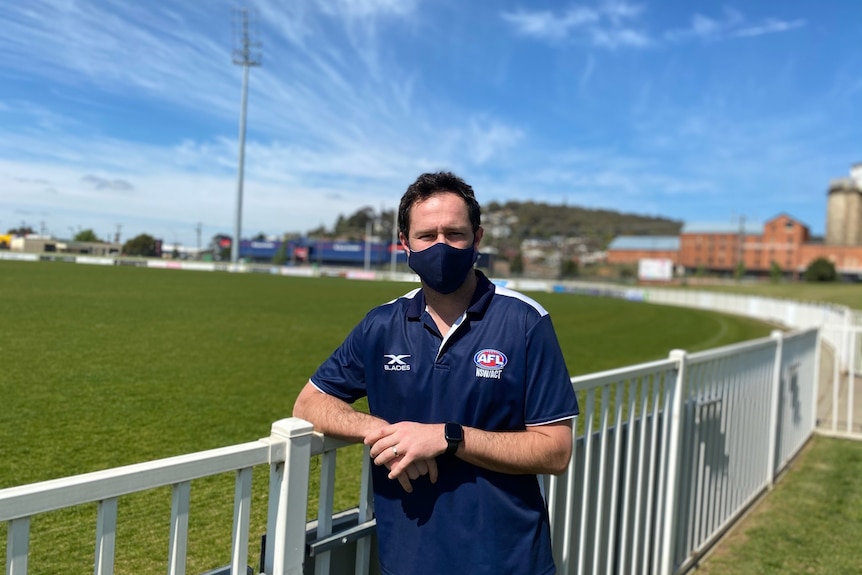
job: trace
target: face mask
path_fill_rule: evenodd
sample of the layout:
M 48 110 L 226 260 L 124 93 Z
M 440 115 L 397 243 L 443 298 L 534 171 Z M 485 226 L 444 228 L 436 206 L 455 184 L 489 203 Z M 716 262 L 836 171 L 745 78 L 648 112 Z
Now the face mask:
M 408 264 L 411 269 L 416 272 L 428 287 L 442 294 L 448 294 L 454 292 L 463 284 L 477 259 L 478 255 L 474 247 L 463 249 L 455 248 L 444 243 L 437 243 L 421 251 L 410 251 L 408 258 Z

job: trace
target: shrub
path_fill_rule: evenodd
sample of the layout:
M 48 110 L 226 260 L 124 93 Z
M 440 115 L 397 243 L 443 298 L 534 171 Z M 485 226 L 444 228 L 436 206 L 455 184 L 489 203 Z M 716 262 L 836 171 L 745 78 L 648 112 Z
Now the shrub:
M 810 263 L 804 274 L 805 280 L 809 282 L 829 282 L 837 280 L 837 273 L 834 264 L 826 258 L 821 257 L 816 259 Z

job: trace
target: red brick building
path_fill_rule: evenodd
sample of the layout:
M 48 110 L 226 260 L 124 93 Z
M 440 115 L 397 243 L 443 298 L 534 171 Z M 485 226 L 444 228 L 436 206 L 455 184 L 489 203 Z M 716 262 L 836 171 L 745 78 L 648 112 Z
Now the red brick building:
M 735 271 L 741 262 L 746 273 L 764 275 L 770 272 L 773 262 L 785 273 L 792 274 L 802 273 L 814 259 L 823 257 L 831 261 L 839 272 L 845 275 L 862 275 L 862 246 L 844 245 L 832 245 L 811 242 L 809 227 L 787 214 L 780 214 L 761 225 L 748 223 L 742 226 L 727 224 L 691 224 L 684 227 L 676 243 L 677 249 L 673 251 L 673 237 L 654 238 L 635 236 L 622 236 L 614 240 L 608 248 L 608 263 L 634 263 L 647 258 L 666 258 L 690 272 L 698 270 L 714 273 L 726 273 Z
M 800 264 L 800 248 L 810 237 L 809 228 L 799 221 L 785 214 L 780 214 L 759 228 L 751 224 L 737 227 L 716 225 L 712 226 L 694 225 L 684 227 L 680 237 L 680 249 L 679 264 L 690 270 L 701 269 L 717 272 L 735 270 L 741 261 L 746 271 L 757 272 L 769 271 L 774 261 L 783 271 L 796 271 Z
M 744 222 L 738 224 L 686 224 L 677 240 L 675 250 L 671 248 L 673 244 L 665 236 L 657 242 L 648 237 L 634 236 L 622 236 L 614 240 L 608 248 L 608 263 L 635 263 L 641 259 L 654 258 L 667 258 L 688 271 L 703 270 L 715 273 L 731 272 L 741 267 L 747 272 L 761 275 L 770 272 L 775 264 L 786 274 L 798 274 L 805 271 L 815 259 L 825 258 L 832 262 L 839 274 L 862 279 L 862 163 L 852 165 L 850 177 L 834 180 L 830 185 L 827 197 L 827 213 L 826 242 L 814 242 L 811 238 L 809 228 L 799 220 L 782 213 L 761 225 Z M 656 249 L 657 244 L 665 246 L 663 251 Z

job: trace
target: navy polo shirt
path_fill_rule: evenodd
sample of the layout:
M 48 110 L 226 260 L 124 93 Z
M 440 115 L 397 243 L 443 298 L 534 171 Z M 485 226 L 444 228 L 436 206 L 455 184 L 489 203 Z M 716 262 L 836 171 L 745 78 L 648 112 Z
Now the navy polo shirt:
M 444 338 L 426 310 L 421 288 L 370 311 L 310 379 L 321 391 L 351 403 L 366 395 L 371 413 L 389 422 L 410 421 L 425 423 L 455 422 L 489 431 L 514 431 L 569 419 L 578 414 L 578 404 L 549 315 L 538 303 L 519 293 L 495 285 L 477 270 L 478 285 L 463 321 Z M 551 551 L 548 516 L 537 476 L 498 473 L 477 467 L 451 455 L 437 457 L 439 479 L 432 485 L 426 475 L 413 482 L 413 493 L 404 492 L 397 480 L 389 480 L 384 466 L 372 466 L 381 571 L 389 575 L 486 574 L 547 574 L 555 572 Z

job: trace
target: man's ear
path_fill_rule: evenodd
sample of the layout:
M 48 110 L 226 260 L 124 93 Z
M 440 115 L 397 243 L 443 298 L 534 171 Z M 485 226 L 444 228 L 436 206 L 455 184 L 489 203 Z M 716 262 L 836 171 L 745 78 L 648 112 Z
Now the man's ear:
M 406 253 L 409 255 L 410 251 L 409 245 L 407 239 L 407 237 L 402 233 L 404 232 L 399 232 L 399 241 Z
M 474 242 L 473 247 L 477 249 L 478 249 L 479 245 L 484 234 L 484 228 L 480 226 L 476 231 L 474 235 Z

